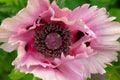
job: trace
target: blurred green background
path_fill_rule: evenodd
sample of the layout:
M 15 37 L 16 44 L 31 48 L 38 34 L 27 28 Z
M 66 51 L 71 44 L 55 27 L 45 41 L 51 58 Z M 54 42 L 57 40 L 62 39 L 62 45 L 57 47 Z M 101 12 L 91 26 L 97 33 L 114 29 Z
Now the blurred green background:
M 1 48 L 0 51 L 0 80 L 41 80 L 37 78 L 36 78 L 31 74 L 26 74 L 14 71 L 14 67 L 11 64 L 13 60 L 14 60 L 17 55 L 17 51 L 13 51 L 12 53 L 8 53 L 4 51 Z M 109 13 L 111 17 L 112 16 L 116 16 L 116 21 L 119 21 L 120 23 L 120 0 L 56 0 L 58 4 L 61 8 L 66 7 L 67 7 L 72 10 L 78 6 L 80 6 L 85 3 L 90 3 L 92 5 L 96 5 L 100 8 L 101 7 L 105 7 Z M 1 24 L 2 20 L 8 17 L 12 17 L 13 16 L 21 9 L 26 6 L 27 0 L 0 0 L 0 22 Z M 108 65 L 108 67 L 106 69 L 108 77 L 109 75 L 108 80 L 120 80 L 120 52 L 117 53 L 119 53 L 118 58 L 118 62 L 112 62 L 113 66 Z M 51 2 L 54 0 L 50 0 Z M 2 44 L 1 42 L 0 44 Z M 99 78 L 98 80 L 100 80 Z

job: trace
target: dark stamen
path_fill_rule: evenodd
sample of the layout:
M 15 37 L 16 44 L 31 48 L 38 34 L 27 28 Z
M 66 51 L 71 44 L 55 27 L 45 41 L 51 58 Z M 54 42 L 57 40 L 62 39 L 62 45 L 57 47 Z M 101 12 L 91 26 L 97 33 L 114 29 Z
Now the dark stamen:
M 50 23 L 52 24 L 47 24 L 43 26 L 39 31 L 38 29 L 35 36 L 35 40 L 34 43 L 37 50 L 42 54 L 48 57 L 60 57 L 63 52 L 64 55 L 68 55 L 69 53 L 69 48 L 71 40 L 70 37 L 70 32 L 67 30 L 68 29 L 58 24 L 56 24 Z

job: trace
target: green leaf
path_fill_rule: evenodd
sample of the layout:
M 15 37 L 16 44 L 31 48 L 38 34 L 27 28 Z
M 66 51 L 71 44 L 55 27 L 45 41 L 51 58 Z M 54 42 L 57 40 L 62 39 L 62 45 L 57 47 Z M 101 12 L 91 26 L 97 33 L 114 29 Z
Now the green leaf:
M 83 5 L 84 3 L 88 3 L 90 1 L 88 0 L 65 0 L 65 7 L 66 7 L 72 10 L 77 7 Z
M 57 3 L 60 8 L 63 8 L 65 5 L 65 0 L 56 0 Z
M 83 5 L 84 3 L 88 3 L 90 1 L 86 0 L 56 0 L 57 3 L 60 8 L 62 8 L 66 7 L 72 10 L 77 7 Z
M 19 80 L 42 80 L 39 78 L 33 76 L 35 75 L 32 74 L 27 74 L 22 78 Z
M 120 42 L 120 38 L 118 38 L 117 41 Z
M 25 74 L 14 70 L 12 70 L 12 71 L 9 75 L 10 79 L 13 80 L 18 80 L 25 76 Z
M 27 0 L 0 0 L 0 24 L 2 20 L 8 17 L 12 17 L 13 16 L 17 13 L 18 13 L 19 10 L 26 6 L 27 2 Z
M 116 20 L 119 21 L 120 21 L 120 9 L 116 8 L 111 8 L 109 12 L 111 16 L 116 16 Z
M 108 65 L 108 67 L 106 69 L 107 73 L 109 76 L 108 80 L 120 80 L 120 51 L 118 51 L 118 61 L 116 62 L 112 62 L 112 66 Z
M 16 55 L 16 51 L 12 52 L 14 54 L 8 53 L 6 52 L 1 49 L 0 50 L 0 80 L 10 80 L 8 76 L 8 75 L 13 68 L 13 66 L 11 64 L 14 59 L 15 59 Z
M 12 1 L 10 0 L 0 0 L 0 2 L 5 3 L 7 4 L 5 5 L 11 5 L 13 0 Z
M 108 9 L 109 7 L 115 5 L 115 4 L 117 0 L 111 0 L 113 1 L 109 0 L 90 0 L 90 3 L 93 5 L 97 5 L 99 7 L 104 7 Z
M 25 73 L 14 70 L 12 70 L 12 71 L 9 75 L 10 79 L 13 80 L 42 80 L 40 79 L 36 77 L 35 78 L 33 74 L 25 74 Z
M 23 4 L 27 2 L 27 0 L 0 0 L 1 3 L 5 3 L 7 5 L 12 5 L 16 4 L 20 6 L 23 5 L 25 5 Z M 19 5 L 20 4 L 22 5 Z
M 107 69 L 107 73 L 109 76 L 108 80 L 119 80 L 120 78 L 120 71 L 119 73 L 120 69 L 120 65 L 119 67 L 111 66 L 113 67 L 108 67 Z
M 52 1 L 54 0 L 50 0 L 50 3 L 54 2 Z

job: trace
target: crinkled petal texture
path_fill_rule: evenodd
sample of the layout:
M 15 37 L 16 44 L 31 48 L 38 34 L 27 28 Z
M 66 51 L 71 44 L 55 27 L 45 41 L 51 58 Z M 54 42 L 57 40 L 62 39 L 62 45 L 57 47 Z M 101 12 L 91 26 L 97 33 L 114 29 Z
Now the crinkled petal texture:
M 91 73 L 101 73 L 101 74 L 105 73 L 104 67 L 105 69 L 106 65 L 113 61 L 117 61 L 117 51 L 120 50 L 120 45 L 117 41 L 117 40 L 120 36 L 120 23 L 113 21 L 116 18 L 112 17 L 109 18 L 104 8 L 99 9 L 95 6 L 90 7 L 89 3 L 77 8 L 72 11 L 68 9 L 61 9 L 56 5 L 55 1 L 51 4 L 50 5 L 49 0 L 28 0 L 28 6 L 20 11 L 15 17 L 5 19 L 2 23 L 0 29 L 0 41 L 5 43 L 0 46 L 0 48 L 2 48 L 6 51 L 10 52 L 16 49 L 17 49 L 18 53 L 18 54 L 17 58 L 13 61 L 13 65 L 15 65 L 16 70 L 17 70 L 28 73 L 32 73 L 36 76 L 45 80 L 85 80 L 88 76 L 89 78 Z M 62 53 L 61 58 L 47 58 L 44 56 L 33 47 L 35 32 L 36 27 L 35 22 L 39 19 L 37 18 L 42 18 L 46 22 L 53 22 L 51 21 L 61 22 L 65 24 L 67 28 L 71 33 L 71 45 L 68 47 L 70 48 L 69 55 L 65 56 Z M 82 33 L 78 34 L 79 38 L 77 40 L 76 36 L 78 32 Z M 83 34 L 82 36 L 80 35 Z

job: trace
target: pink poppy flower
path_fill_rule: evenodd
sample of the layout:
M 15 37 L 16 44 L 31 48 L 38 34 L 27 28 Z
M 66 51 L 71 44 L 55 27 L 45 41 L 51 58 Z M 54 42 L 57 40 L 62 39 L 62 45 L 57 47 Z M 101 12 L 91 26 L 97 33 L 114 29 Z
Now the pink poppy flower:
M 0 47 L 6 51 L 10 52 L 16 49 L 17 49 L 18 53 L 17 58 L 14 60 L 12 64 L 14 65 L 16 70 L 27 73 L 32 73 L 36 76 L 45 80 L 85 80 L 88 76 L 89 78 L 91 73 L 101 73 L 101 74 L 105 73 L 105 69 L 106 65 L 113 61 L 117 61 L 117 51 L 120 50 L 120 43 L 116 41 L 120 36 L 120 23 L 113 21 L 116 18 L 112 17 L 109 18 L 109 17 L 107 13 L 106 12 L 105 8 L 102 8 L 98 9 L 96 5 L 91 7 L 89 6 L 91 5 L 87 4 L 82 5 L 84 6 L 78 7 L 72 11 L 66 8 L 60 9 L 56 4 L 54 0 L 52 4 L 50 4 L 49 0 L 28 0 L 28 4 L 26 8 L 22 9 L 17 15 L 11 18 L 8 18 L 4 20 L 3 21 L 0 28 L 0 41 L 5 43 L 0 46 Z

